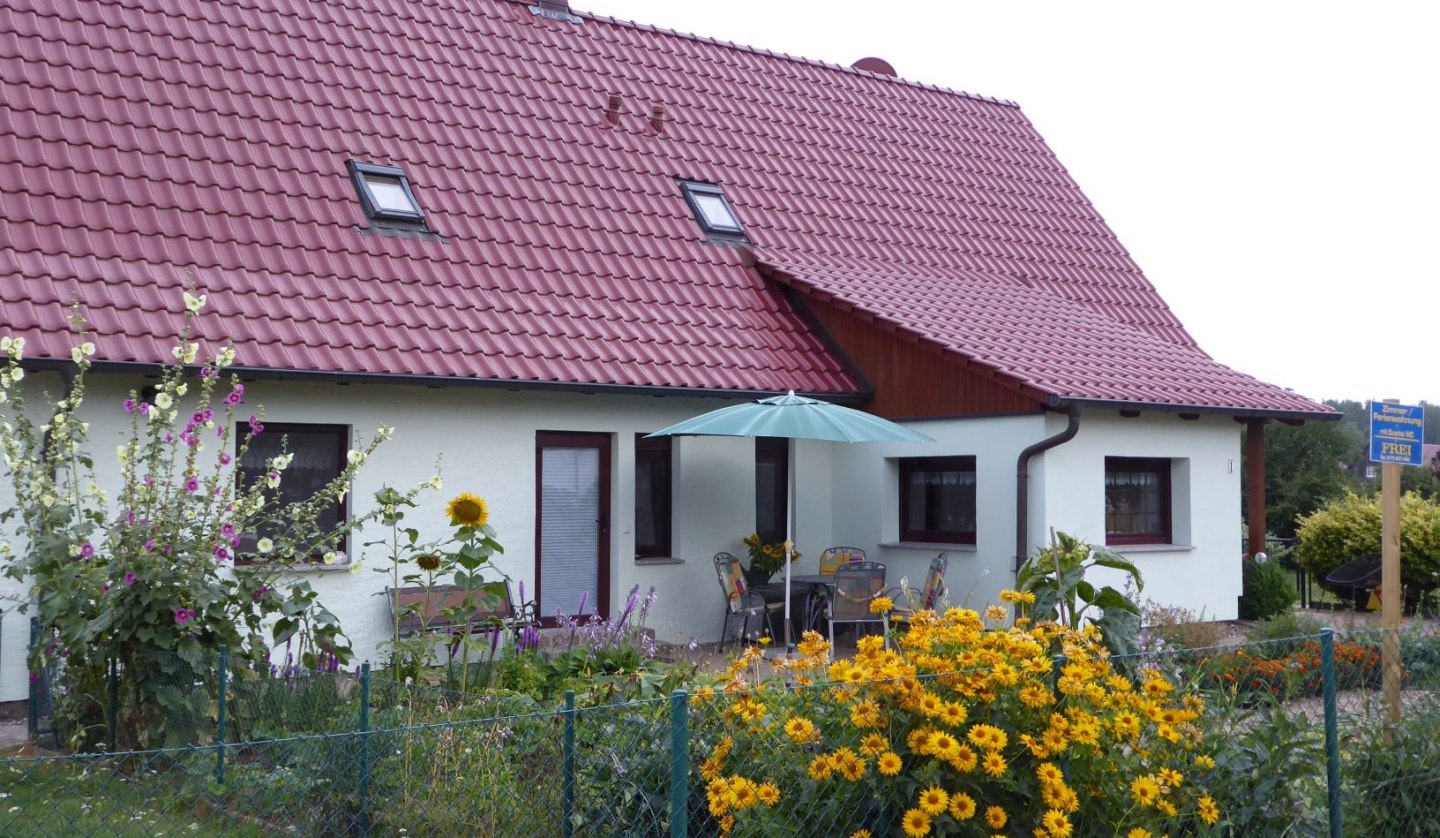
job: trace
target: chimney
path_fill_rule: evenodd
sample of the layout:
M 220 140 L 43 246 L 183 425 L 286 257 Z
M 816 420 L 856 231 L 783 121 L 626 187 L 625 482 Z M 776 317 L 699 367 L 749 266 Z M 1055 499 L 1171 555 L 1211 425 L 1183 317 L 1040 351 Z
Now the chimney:
M 883 59 L 875 57 L 864 57 L 854 62 L 851 66 L 852 68 L 862 70 L 873 73 L 893 77 L 897 77 L 898 75 L 894 67 L 888 62 Z
M 663 133 L 664 129 L 664 125 L 667 120 L 666 108 L 661 104 L 656 104 L 652 106 L 650 121 L 650 128 L 657 133 Z
M 623 97 L 618 94 L 611 94 L 606 107 L 605 116 L 605 120 L 612 125 L 618 124 L 623 104 Z

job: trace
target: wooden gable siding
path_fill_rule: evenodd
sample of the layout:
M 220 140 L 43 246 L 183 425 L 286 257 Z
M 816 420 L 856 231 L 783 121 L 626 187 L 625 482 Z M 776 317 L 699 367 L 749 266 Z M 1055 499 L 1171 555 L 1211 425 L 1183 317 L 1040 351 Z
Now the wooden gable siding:
M 962 363 L 917 343 L 908 341 L 854 314 L 807 296 L 799 300 L 874 389 L 875 397 L 866 407 L 866 411 L 891 419 L 1026 413 L 1044 409 L 1040 402 L 991 377 L 968 368 Z

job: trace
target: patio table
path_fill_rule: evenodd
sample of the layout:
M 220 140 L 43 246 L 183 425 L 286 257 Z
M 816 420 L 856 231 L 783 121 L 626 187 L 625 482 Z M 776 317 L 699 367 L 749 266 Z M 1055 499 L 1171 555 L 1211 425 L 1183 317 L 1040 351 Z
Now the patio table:
M 824 589 L 833 584 L 834 575 L 822 574 L 799 574 L 791 576 L 791 597 L 805 595 L 804 622 L 799 628 L 819 630 L 820 606 Z M 783 600 L 785 588 L 784 581 L 757 586 L 752 589 L 765 597 L 768 601 Z

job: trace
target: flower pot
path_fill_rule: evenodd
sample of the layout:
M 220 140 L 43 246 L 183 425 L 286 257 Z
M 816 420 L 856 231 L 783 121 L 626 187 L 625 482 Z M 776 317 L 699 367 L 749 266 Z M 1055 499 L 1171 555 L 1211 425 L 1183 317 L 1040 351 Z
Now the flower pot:
M 762 569 L 750 569 L 744 570 L 744 574 L 747 587 L 752 588 L 768 584 L 773 572 Z

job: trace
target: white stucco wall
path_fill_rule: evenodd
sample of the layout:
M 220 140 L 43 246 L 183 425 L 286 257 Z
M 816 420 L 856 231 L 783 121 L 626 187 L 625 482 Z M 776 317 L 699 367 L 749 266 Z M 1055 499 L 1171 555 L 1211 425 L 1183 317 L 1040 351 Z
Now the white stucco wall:
M 1182 606 L 1212 619 L 1235 619 L 1241 586 L 1241 505 L 1240 424 L 1225 416 L 1205 416 L 1189 422 L 1171 414 L 1144 414 L 1135 418 L 1122 418 L 1113 411 L 1085 411 L 1076 439 L 1045 454 L 1042 515 L 1032 515 L 1032 542 L 1049 537 L 1041 522 L 1096 544 L 1104 543 L 1104 510 L 1103 499 L 1104 459 L 1108 456 L 1171 458 L 1172 462 L 1172 511 L 1173 549 L 1147 547 L 1115 547 L 1140 568 L 1146 585 L 1141 597 L 1161 604 Z M 1050 427 L 1057 431 L 1065 425 L 1062 417 L 1051 417 Z M 1120 586 L 1112 577 L 1106 583 Z
M 998 591 L 1012 585 L 1016 519 L 1015 485 L 1017 457 L 1026 446 L 1065 430 L 1065 415 L 1023 416 L 918 421 L 907 423 L 937 440 L 931 444 L 837 446 L 834 454 L 837 479 L 834 490 L 835 541 L 863 547 L 886 564 L 891 583 L 905 576 L 917 587 L 923 579 L 928 560 L 943 549 L 949 557 L 947 580 L 953 603 L 978 607 L 995 601 Z M 1050 526 L 1096 544 L 1104 544 L 1104 461 L 1107 456 L 1162 457 L 1173 459 L 1172 492 L 1174 547 L 1119 548 L 1140 567 L 1147 587 L 1141 596 L 1157 602 L 1187 607 L 1212 619 L 1234 619 L 1240 587 L 1240 512 L 1239 425 L 1228 417 L 1205 417 L 1189 422 L 1173 414 L 1149 414 L 1125 419 L 1112 410 L 1084 411 L 1076 438 L 1030 460 L 1029 551 L 1047 543 Z M 977 472 L 977 536 L 974 548 L 898 544 L 898 457 L 975 455 Z M 1119 580 L 1100 573 L 1095 580 L 1120 587 Z
M 732 402 L 708 398 L 627 396 L 469 388 L 321 384 L 257 381 L 247 383 L 245 414 L 263 404 L 265 422 L 348 424 L 356 446 L 371 438 L 380 424 L 396 430 L 361 471 L 350 494 L 352 513 L 370 508 L 374 492 L 385 484 L 407 488 L 441 472 L 444 490 L 423 494 L 422 505 L 406 519 L 430 539 L 448 533 L 444 502 L 462 490 L 485 496 L 505 553 L 495 565 L 533 595 L 535 588 L 535 443 L 537 431 L 576 431 L 611 435 L 610 600 L 619 609 L 632 585 L 655 586 L 660 596 L 648 622 L 664 640 L 718 640 L 724 606 L 710 558 L 720 549 L 743 555 L 740 539 L 754 528 L 754 440 L 743 438 L 676 438 L 673 554 L 681 563 L 649 564 L 634 560 L 634 437 Z M 322 602 L 340 619 L 360 659 L 381 660 L 390 625 L 382 591 L 387 581 L 384 549 L 363 544 L 381 536 L 374 526 L 350 539 L 349 553 L 358 559 L 358 572 L 307 571 L 300 575 L 320 590 Z M 100 484 L 113 492 L 120 478 L 112 453 L 123 440 L 129 420 L 119 407 L 129 389 L 146 385 L 146 379 L 96 375 L 90 379 L 85 411 Z M 797 444 L 797 476 L 807 488 L 798 501 L 796 540 L 812 565 L 820 549 L 831 543 L 830 462 L 828 446 L 814 442 Z M 0 701 L 24 698 L 28 615 L 7 614 L 0 642 Z M 8 482 L 0 488 L 0 502 L 9 502 Z M 58 380 L 45 381 L 57 393 Z M 24 593 L 12 583 L 9 592 Z
M 505 551 L 495 566 L 533 594 L 535 579 L 535 443 L 537 431 L 574 431 L 611 435 L 611 602 L 619 607 L 632 585 L 655 586 L 660 595 L 649 623 L 666 641 L 715 640 L 724 609 L 710 559 L 720 549 L 743 555 L 740 539 L 754 528 L 754 441 L 746 438 L 682 438 L 675 441 L 674 552 L 680 563 L 642 563 L 634 560 L 633 436 L 728 404 L 718 399 L 605 395 L 494 389 L 248 382 L 246 413 L 263 404 L 266 422 L 348 424 L 358 446 L 383 423 L 396 431 L 360 473 L 351 493 L 352 511 L 366 509 L 381 485 L 412 486 L 441 471 L 444 490 L 426 494 L 408 521 L 432 539 L 448 533 L 443 503 L 461 490 L 485 496 Z M 1016 456 L 1025 446 L 1064 429 L 1063 415 L 912 421 L 937 443 L 854 444 L 796 443 L 796 543 L 806 556 L 795 572 L 813 572 L 822 548 L 842 544 L 859 546 L 889 566 L 888 579 L 921 584 L 929 559 L 943 548 L 951 559 L 947 578 L 954 603 L 980 607 L 1013 582 Z M 1214 619 L 1233 617 L 1239 588 L 1239 425 L 1226 417 L 1187 422 L 1165 414 L 1123 420 L 1112 411 L 1088 411 L 1076 438 L 1031 462 L 1031 544 L 1040 544 L 1051 525 L 1098 543 L 1103 541 L 1103 465 L 1105 456 L 1177 457 L 1174 490 L 1177 549 L 1128 553 L 1144 570 L 1151 599 L 1201 610 Z M 978 542 L 972 547 L 898 544 L 898 457 L 975 455 L 977 467 Z M 390 622 L 383 598 L 385 553 L 362 544 L 381 535 L 373 528 L 352 538 L 349 551 L 359 562 L 358 573 L 306 571 L 326 606 L 340 618 L 360 659 L 381 660 Z M 146 379 L 92 376 L 86 410 L 100 484 L 114 491 L 119 477 L 112 453 L 129 426 L 120 406 L 126 392 Z M 0 636 L 0 701 L 24 697 L 28 615 L 9 613 Z M 30 381 L 57 389 L 57 381 L 36 375 Z M 0 504 L 9 502 L 9 484 L 0 485 Z M 0 591 L 18 592 L 14 584 L 0 581 Z

